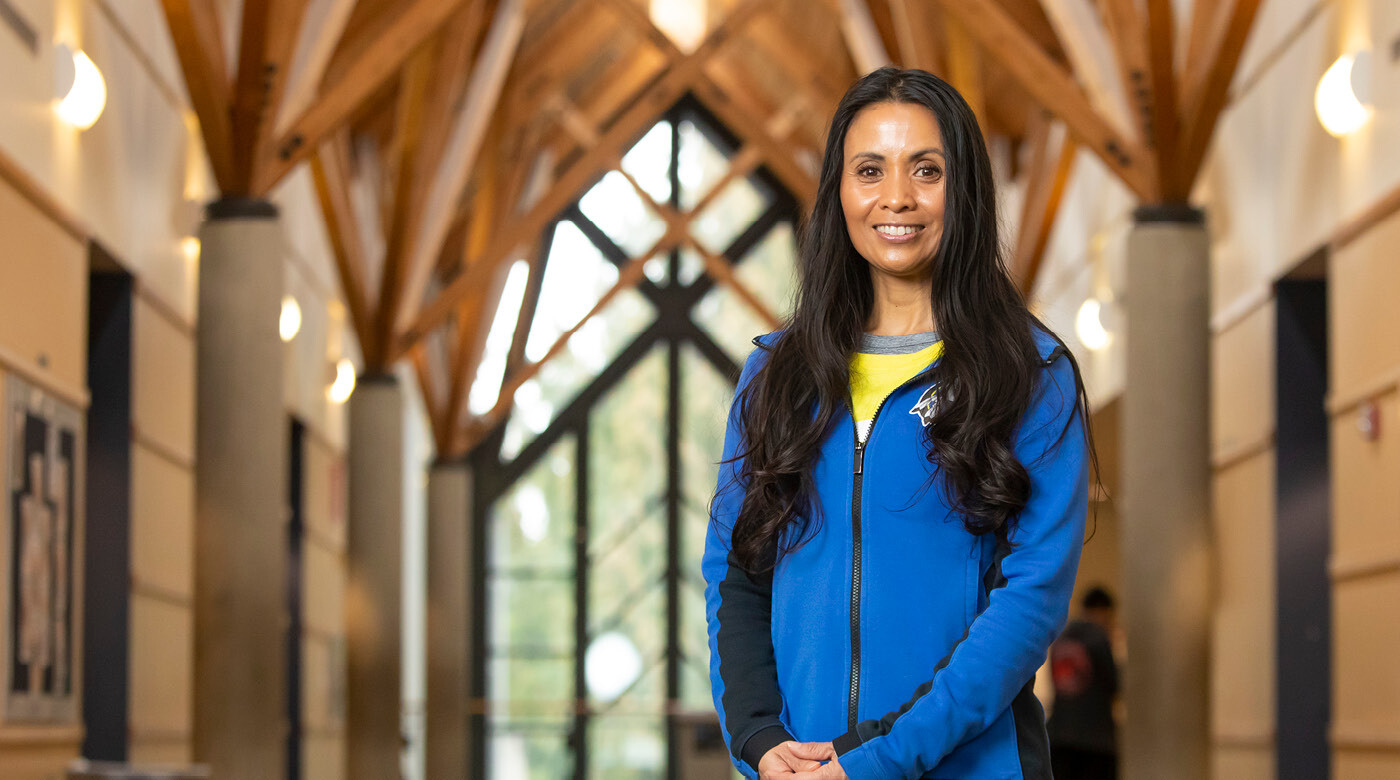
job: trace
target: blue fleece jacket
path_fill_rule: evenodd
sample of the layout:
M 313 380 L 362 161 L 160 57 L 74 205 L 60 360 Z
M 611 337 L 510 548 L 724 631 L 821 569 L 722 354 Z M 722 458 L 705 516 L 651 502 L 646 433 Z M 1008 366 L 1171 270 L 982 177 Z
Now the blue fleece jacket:
M 722 463 L 703 560 L 714 699 L 735 766 L 752 779 L 761 756 L 784 740 L 833 742 L 844 770 L 852 780 L 919 779 L 998 780 L 1051 778 L 1043 711 L 1032 690 L 1034 675 L 1065 622 L 1084 535 L 1088 479 L 1085 432 L 1077 409 L 1073 368 L 1055 337 L 1034 329 L 1042 366 L 1033 399 L 1014 437 L 1014 451 L 1031 477 L 1031 498 L 1015 523 L 1010 545 L 966 532 L 962 517 L 950 509 L 938 475 L 928 461 L 922 427 L 932 392 L 926 373 L 896 389 L 880 407 L 865 446 L 858 446 L 849 413 L 832 425 L 813 468 L 821 515 L 819 531 L 765 574 L 749 575 L 730 553 L 730 533 L 743 498 L 742 461 Z M 776 334 L 760 338 L 738 381 L 741 390 L 762 368 Z M 744 449 L 738 404 L 730 412 L 723 456 L 726 462 Z

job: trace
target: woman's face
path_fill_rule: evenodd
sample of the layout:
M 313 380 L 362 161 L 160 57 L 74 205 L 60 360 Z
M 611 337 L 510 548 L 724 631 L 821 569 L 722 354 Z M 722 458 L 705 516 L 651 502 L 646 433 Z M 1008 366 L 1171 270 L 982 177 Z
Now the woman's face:
M 929 276 L 933 257 L 943 230 L 946 161 L 935 114 L 918 104 L 885 102 L 869 105 L 857 114 L 846 134 L 840 195 L 848 232 L 856 251 L 870 263 L 872 273 L 904 279 L 923 280 Z

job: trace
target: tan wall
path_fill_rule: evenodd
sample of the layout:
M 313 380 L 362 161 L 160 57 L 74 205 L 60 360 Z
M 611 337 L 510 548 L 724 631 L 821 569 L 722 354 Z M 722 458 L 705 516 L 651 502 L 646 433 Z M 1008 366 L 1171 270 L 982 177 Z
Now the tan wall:
M 1306 256 L 1328 243 L 1341 227 L 1400 187 L 1400 66 L 1386 54 L 1400 31 L 1400 4 L 1385 0 L 1273 0 L 1262 4 L 1193 201 L 1205 208 L 1212 241 L 1212 458 L 1214 470 L 1214 609 L 1211 644 L 1212 776 L 1219 778 L 1274 778 L 1274 667 L 1274 364 L 1272 284 Z M 1393 259 L 1400 235 L 1394 219 L 1336 256 L 1331 276 L 1334 545 L 1334 777 L 1343 778 L 1400 777 L 1400 675 L 1393 662 L 1400 615 L 1400 451 L 1390 427 L 1400 424 L 1400 309 L 1395 303 L 1400 277 Z M 1078 305 L 1095 290 L 1094 259 L 1104 263 L 1109 290 L 1121 290 L 1124 256 L 1118 241 L 1131 205 L 1095 162 L 1081 153 L 1037 288 L 1038 308 L 1070 343 Z M 1346 140 L 1327 136 L 1314 115 L 1311 93 L 1323 71 L 1341 54 L 1361 48 L 1373 49 L 1375 118 Z M 1102 404 L 1121 388 L 1118 338 L 1108 351 L 1078 354 Z M 1375 395 L 1381 407 L 1382 435 L 1379 442 L 1362 442 L 1357 432 L 1355 399 Z
M 1400 483 L 1395 477 L 1400 468 L 1400 395 L 1395 384 L 1400 377 L 1400 322 L 1394 295 L 1400 288 L 1400 269 L 1394 262 L 1395 248 L 1400 242 L 1400 216 L 1396 214 L 1332 256 L 1329 284 L 1329 307 L 1331 350 L 1329 409 L 1331 416 L 1333 527 L 1330 568 L 1333 585 L 1333 719 L 1331 731 L 1334 776 L 1340 779 L 1400 776 L 1400 669 L 1395 662 L 1396 648 L 1400 648 Z M 1378 438 L 1367 440 L 1356 423 L 1366 403 L 1376 404 L 1380 421 Z
M 193 331 L 145 290 L 134 297 L 132 331 L 132 419 L 131 606 L 129 673 L 130 759 L 135 763 L 188 764 L 192 761 L 194 508 L 194 421 L 195 375 Z
M 1212 521 L 1215 581 L 1211 636 L 1211 762 L 1213 777 L 1234 779 L 1274 777 L 1275 731 L 1275 568 L 1275 448 L 1274 337 L 1275 307 L 1268 302 L 1213 336 L 1211 411 L 1214 507 Z
M 132 762 L 186 764 L 198 758 L 192 755 L 194 522 L 195 296 L 198 263 L 183 255 L 180 241 L 194 232 L 203 203 L 215 195 L 160 4 L 77 0 L 12 0 L 17 12 L 38 32 L 40 51 L 32 55 L 12 35 L 0 35 L 0 97 L 6 107 L 0 135 L 0 223 L 5 237 L 0 265 L 0 376 L 11 370 L 86 409 L 87 239 L 96 239 L 137 281 L 133 308 L 130 685 L 130 752 Z M 334 697 L 343 695 L 342 627 L 343 535 L 329 520 L 330 492 L 345 489 L 325 476 L 344 450 L 344 410 L 324 398 L 335 360 L 355 353 L 338 296 L 331 258 L 308 173 L 300 169 L 272 194 L 287 227 L 287 291 L 298 296 L 304 315 L 303 331 L 287 348 L 287 408 L 314 430 L 314 454 L 308 455 L 308 496 L 316 529 L 307 540 L 306 777 L 335 778 L 343 775 L 343 739 Z M 109 92 L 105 113 L 90 130 L 79 132 L 56 121 L 50 109 L 54 40 L 81 46 L 103 71 Z M 78 731 L 17 731 L 0 724 L 0 778 L 21 780 L 53 776 L 79 751 Z M 24 195 L 12 188 L 11 180 L 24 180 Z
M 0 176 L 0 223 L 3 227 L 4 245 L 0 250 L 0 366 L 0 398 L 9 374 L 15 374 L 86 414 L 87 308 L 87 253 L 82 242 L 50 220 L 4 178 Z M 77 751 L 81 741 L 81 719 L 52 726 L 27 726 L 8 723 L 0 706 L 0 760 L 6 780 L 40 780 L 61 768 Z M 10 537 L 10 511 L 0 511 L 0 575 L 9 583 Z M 6 597 L 0 605 L 0 663 L 8 667 L 9 588 L 2 589 Z M 81 605 L 74 619 L 75 668 L 81 676 Z M 8 446 L 0 454 L 0 468 L 10 469 Z M 50 328 L 43 324 L 50 315 L 60 319 Z M 81 679 L 73 680 L 80 699 Z M 81 553 L 74 560 L 81 565 Z

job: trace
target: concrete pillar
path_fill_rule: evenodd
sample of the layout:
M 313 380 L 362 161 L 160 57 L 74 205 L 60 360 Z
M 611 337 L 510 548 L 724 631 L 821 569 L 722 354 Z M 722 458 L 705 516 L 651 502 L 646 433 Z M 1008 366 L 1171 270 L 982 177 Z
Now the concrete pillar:
M 1209 713 L 1208 638 L 1210 597 L 1209 532 L 1210 494 L 1208 375 L 1209 357 L 1209 244 L 1201 213 L 1188 207 L 1139 208 L 1128 242 L 1128 311 L 1127 380 L 1121 431 L 1122 520 L 1124 619 L 1128 643 L 1125 689 L 1126 721 L 1122 744 L 1124 776 L 1140 780 L 1199 778 L 1208 776 Z
M 194 638 L 194 758 L 211 765 L 214 777 L 279 777 L 284 775 L 287 733 L 286 706 L 287 449 L 288 419 L 283 400 L 283 346 L 277 328 L 283 287 L 282 234 L 275 206 L 265 201 L 226 199 L 211 204 L 200 230 L 201 256 L 198 282 L 195 615 Z
M 348 753 L 347 777 L 351 780 L 380 780 L 400 777 L 401 726 L 403 473 L 404 451 L 404 398 L 396 379 L 392 375 L 361 378 L 349 402 L 349 494 L 347 544 L 346 630 L 347 634 L 347 688 L 346 737 Z
M 440 461 L 431 468 L 428 484 L 427 553 L 426 778 L 464 778 L 468 776 L 470 651 L 467 632 L 471 608 L 470 501 L 470 472 L 465 460 Z

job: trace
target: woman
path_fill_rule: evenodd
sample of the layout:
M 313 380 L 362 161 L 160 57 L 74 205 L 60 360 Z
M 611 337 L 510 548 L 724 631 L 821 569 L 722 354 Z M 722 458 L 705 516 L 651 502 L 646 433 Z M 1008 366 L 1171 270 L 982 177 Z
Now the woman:
M 1031 689 L 1035 673 L 1065 621 L 1084 534 L 1090 450 L 1082 382 L 1072 357 L 1055 336 L 1028 312 L 1002 261 L 990 160 L 971 109 L 947 83 L 923 71 L 885 68 L 860 79 L 844 97 L 832 120 L 813 213 L 802 234 L 798 301 L 787 330 L 759 338 L 742 372 L 729 424 L 704 558 L 713 696 L 735 765 L 750 778 L 1050 778 L 1043 712 Z

